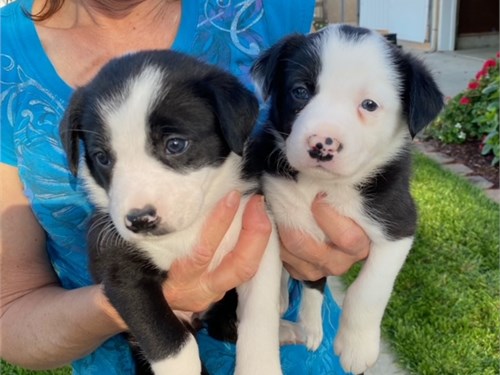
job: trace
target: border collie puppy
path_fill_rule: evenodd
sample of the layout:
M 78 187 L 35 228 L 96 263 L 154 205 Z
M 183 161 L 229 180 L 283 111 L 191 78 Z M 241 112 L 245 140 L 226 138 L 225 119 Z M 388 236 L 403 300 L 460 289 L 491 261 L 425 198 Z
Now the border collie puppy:
M 438 114 L 442 107 L 442 96 L 431 76 L 420 62 L 386 42 L 384 38 L 369 30 L 345 25 L 335 25 L 308 36 L 292 35 L 272 47 L 261 56 L 251 71 L 264 99 L 269 99 L 269 119 L 251 148 L 247 171 L 262 171 L 263 190 L 276 222 L 280 225 L 301 230 L 311 235 L 318 241 L 329 241 L 314 221 L 310 207 L 317 194 L 326 194 L 326 200 L 340 213 L 351 218 L 362 227 L 371 240 L 370 252 L 360 274 L 347 291 L 339 330 L 334 347 L 346 372 L 361 373 L 376 362 L 379 350 L 380 324 L 396 278 L 412 245 L 415 231 L 417 215 L 409 190 L 410 170 L 410 139 Z M 317 282 L 305 284 L 300 321 L 308 348 L 315 351 L 323 339 L 321 309 L 325 278 Z
M 254 192 L 258 184 L 256 179 L 242 179 L 242 152 L 258 114 L 257 99 L 230 74 L 184 55 L 170 51 L 147 51 L 125 56 L 108 63 L 89 84 L 76 90 L 61 125 L 60 133 L 71 171 L 82 176 L 92 200 L 98 208 L 89 230 L 90 268 L 97 282 L 102 282 L 106 295 L 125 321 L 156 375 L 199 375 L 202 371 L 196 340 L 187 325 L 177 317 L 164 299 L 162 285 L 174 260 L 188 256 L 198 241 L 202 226 L 215 204 L 229 192 L 236 189 L 244 193 Z M 239 299 L 237 309 L 238 327 L 236 375 L 282 374 L 279 359 L 279 291 L 281 267 L 278 240 L 274 231 L 258 272 L 251 280 L 237 289 Z M 249 198 L 248 194 L 243 197 L 235 219 L 218 249 L 210 267 L 216 267 L 224 255 L 233 249 L 240 231 L 244 207 Z M 80 143 L 84 149 L 82 159 L 79 148 Z

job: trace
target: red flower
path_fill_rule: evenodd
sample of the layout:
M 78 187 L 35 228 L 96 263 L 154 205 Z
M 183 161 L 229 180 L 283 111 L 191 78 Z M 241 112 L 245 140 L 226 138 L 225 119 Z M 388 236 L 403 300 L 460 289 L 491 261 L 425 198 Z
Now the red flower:
M 500 58 L 500 51 L 496 53 L 496 57 L 499 58 Z
M 487 71 L 490 67 L 495 67 L 497 64 L 495 60 L 494 59 L 490 59 L 486 61 L 483 66 L 483 70 Z
M 481 70 L 477 73 L 475 77 L 477 79 L 475 80 L 480 80 L 482 77 L 487 75 L 487 73 L 484 69 L 482 70 Z
M 465 96 L 461 98 L 459 102 L 462 105 L 466 105 L 470 104 L 471 100 L 467 97 L 465 97 Z
M 476 81 L 471 81 L 468 86 L 469 89 L 471 90 L 475 90 L 479 88 L 479 83 Z

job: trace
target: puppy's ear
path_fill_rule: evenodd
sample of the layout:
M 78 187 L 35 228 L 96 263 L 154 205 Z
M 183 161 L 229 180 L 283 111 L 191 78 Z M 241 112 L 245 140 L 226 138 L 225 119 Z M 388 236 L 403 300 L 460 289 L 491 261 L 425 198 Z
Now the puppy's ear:
M 81 120 L 83 96 L 83 89 L 77 89 L 74 93 L 70 101 L 70 103 L 66 111 L 60 124 L 59 132 L 63 147 L 68 159 L 69 168 L 73 175 L 77 176 L 79 157 L 79 132 L 81 124 Z
M 272 88 L 278 86 L 282 78 L 283 68 L 282 64 L 286 59 L 290 52 L 301 46 L 305 42 L 306 38 L 305 36 L 298 34 L 294 34 L 285 38 L 265 51 L 255 62 L 251 69 L 251 74 L 255 84 L 261 95 L 263 100 L 266 101 L 272 93 Z
M 435 118 L 440 112 L 444 104 L 443 96 L 432 76 L 421 61 L 410 55 L 397 50 L 393 47 L 396 51 L 396 62 L 403 81 L 403 85 L 401 94 L 403 106 L 403 113 L 407 120 L 410 133 L 412 138 Z
M 220 126 L 221 131 L 227 143 L 232 151 L 241 156 L 246 142 L 252 131 L 256 123 L 259 112 L 259 104 L 254 94 L 243 85 L 236 77 L 224 72 L 217 72 L 204 82 L 204 90 L 207 94 L 214 109 L 215 114 Z

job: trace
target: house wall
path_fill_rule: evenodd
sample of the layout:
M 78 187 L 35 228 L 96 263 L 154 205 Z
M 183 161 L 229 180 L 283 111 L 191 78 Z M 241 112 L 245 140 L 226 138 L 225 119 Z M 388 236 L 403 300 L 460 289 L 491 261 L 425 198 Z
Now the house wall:
M 381 30 L 387 30 L 388 32 L 397 34 L 398 39 L 421 43 L 428 41 L 428 37 L 430 8 L 430 0 L 360 0 L 360 9 L 359 24 L 364 27 Z
M 328 21 L 331 23 L 348 23 L 356 25 L 358 22 L 358 0 L 323 0 L 325 4 L 325 8 L 327 16 Z M 343 6 L 343 12 L 341 11 Z

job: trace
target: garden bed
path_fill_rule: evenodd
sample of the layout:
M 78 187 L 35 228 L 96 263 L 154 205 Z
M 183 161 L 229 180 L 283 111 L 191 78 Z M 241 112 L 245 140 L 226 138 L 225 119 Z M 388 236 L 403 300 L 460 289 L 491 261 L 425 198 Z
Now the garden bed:
M 485 156 L 481 155 L 481 151 L 482 143 L 479 141 L 471 141 L 461 144 L 445 144 L 433 139 L 421 142 L 431 145 L 435 150 L 444 154 L 454 159 L 458 163 L 465 165 L 473 170 L 474 174 L 482 177 L 494 184 L 491 188 L 499 188 L 499 165 L 493 166 L 492 164 L 493 156 L 489 155 Z

